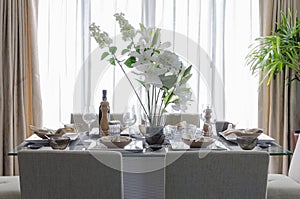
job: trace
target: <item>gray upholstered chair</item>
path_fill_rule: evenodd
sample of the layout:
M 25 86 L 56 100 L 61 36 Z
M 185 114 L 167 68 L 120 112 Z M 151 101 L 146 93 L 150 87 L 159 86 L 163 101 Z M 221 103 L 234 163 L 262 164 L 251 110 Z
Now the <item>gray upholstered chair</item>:
M 122 124 L 123 122 L 123 113 L 111 113 L 110 116 L 110 120 L 119 120 Z
M 197 198 L 214 199 L 218 198 L 227 199 L 238 199 L 242 198 L 247 199 L 264 199 L 266 195 L 266 189 L 269 157 L 268 153 L 251 151 L 211 151 L 199 150 L 201 151 L 179 152 L 168 152 L 166 155 L 165 166 L 165 198 L 168 199 Z
M 78 130 L 82 132 L 88 130 L 88 125 L 84 122 L 82 118 L 82 114 L 80 113 L 71 113 L 71 118 L 70 123 L 75 123 L 80 124 L 79 128 Z M 123 125 L 123 114 L 121 113 L 113 113 L 111 114 L 110 115 L 110 120 L 119 120 Z M 99 123 L 99 118 L 97 113 L 97 117 L 96 121 L 91 124 L 91 129 L 94 128 L 98 128 L 99 126 L 98 121 Z
M 279 199 L 283 198 L 288 199 L 299 199 L 300 197 L 300 141 L 298 140 L 297 144 L 294 151 L 290 166 L 289 171 L 287 176 L 282 174 L 268 174 L 267 194 L 267 198 L 270 199 Z
M 88 125 L 83 121 L 82 117 L 82 113 L 71 113 L 71 116 L 70 123 L 80 124 L 81 125 L 77 128 L 79 128 L 78 130 L 82 132 L 84 131 L 88 131 Z M 99 118 L 97 113 L 97 120 L 92 123 L 91 124 L 91 130 L 92 128 L 96 128 L 98 127 L 99 129 Z
M 120 152 L 106 151 L 69 151 L 39 150 L 35 151 L 31 150 L 25 150 L 18 153 L 19 162 L 21 193 L 22 199 L 32 199 L 36 198 L 41 199 L 81 199 L 110 198 L 123 198 L 123 185 L 122 181 L 123 176 L 122 169 L 122 156 Z
M 174 125 L 180 123 L 178 122 L 186 121 L 187 123 L 196 125 L 198 128 L 200 125 L 200 116 L 199 114 L 183 113 L 168 113 L 164 115 L 165 119 L 165 124 L 168 125 Z
M 21 198 L 20 191 L 19 176 L 0 176 L 0 199 L 19 199 Z

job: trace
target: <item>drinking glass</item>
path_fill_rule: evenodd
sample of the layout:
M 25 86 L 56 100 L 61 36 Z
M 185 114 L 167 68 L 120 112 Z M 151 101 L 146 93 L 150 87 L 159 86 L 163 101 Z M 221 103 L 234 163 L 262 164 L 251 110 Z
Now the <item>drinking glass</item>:
M 129 134 L 131 133 L 130 128 L 134 123 L 135 125 L 135 123 L 137 119 L 135 111 L 135 108 L 133 104 L 132 106 L 128 106 L 125 110 L 125 112 L 123 114 L 123 121 L 125 125 L 125 127 L 128 127 Z
M 175 136 L 177 130 L 177 126 L 173 125 L 168 125 L 166 126 L 165 126 L 164 130 L 165 138 L 169 140 L 174 140 L 174 136 Z
M 88 125 L 88 131 L 87 136 L 88 134 L 88 140 L 85 141 L 87 142 L 91 142 L 90 135 L 90 129 L 91 131 L 90 127 L 91 123 L 93 123 L 96 119 L 97 118 L 96 115 L 95 110 L 93 106 L 86 106 L 84 109 L 82 116 L 83 121 Z

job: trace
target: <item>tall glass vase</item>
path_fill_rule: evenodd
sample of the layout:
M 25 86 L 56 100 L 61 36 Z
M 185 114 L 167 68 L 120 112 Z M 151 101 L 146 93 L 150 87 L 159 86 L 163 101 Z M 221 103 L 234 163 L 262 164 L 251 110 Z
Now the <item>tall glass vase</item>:
M 146 122 L 146 136 L 145 134 L 146 142 L 150 145 L 159 145 L 163 144 L 165 137 L 164 132 L 163 134 L 164 126 L 164 116 L 162 115 L 150 115 L 150 120 L 149 118 Z

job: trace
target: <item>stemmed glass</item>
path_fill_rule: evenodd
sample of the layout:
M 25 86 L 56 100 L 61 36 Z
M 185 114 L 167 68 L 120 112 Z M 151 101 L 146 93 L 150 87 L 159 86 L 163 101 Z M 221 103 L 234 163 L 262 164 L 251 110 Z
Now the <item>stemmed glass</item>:
M 133 104 L 132 106 L 128 106 L 123 114 L 123 121 L 125 125 L 125 127 L 128 127 L 129 135 L 131 131 L 130 132 L 130 128 L 134 123 L 135 125 L 135 123 L 137 119 L 135 111 L 135 108 Z
M 89 142 L 91 142 L 90 135 L 90 129 L 91 131 L 90 127 L 91 123 L 93 123 L 96 119 L 97 118 L 94 107 L 92 106 L 85 106 L 82 117 L 83 121 L 88 125 L 88 139 L 84 141 Z

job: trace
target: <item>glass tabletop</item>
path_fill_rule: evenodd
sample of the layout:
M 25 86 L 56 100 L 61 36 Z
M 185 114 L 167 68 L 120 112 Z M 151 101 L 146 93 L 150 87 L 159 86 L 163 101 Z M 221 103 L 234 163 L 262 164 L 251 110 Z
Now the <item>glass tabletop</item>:
M 64 150 L 116 150 L 122 152 L 124 156 L 131 156 L 135 157 L 146 156 L 159 156 L 163 155 L 168 151 L 174 151 L 178 149 L 172 149 L 172 147 L 168 141 L 163 145 L 161 149 L 157 150 L 153 150 L 147 146 L 145 142 L 143 137 L 132 136 L 132 143 L 124 148 L 125 149 L 115 148 L 111 149 L 104 146 L 99 142 L 99 137 L 97 136 L 92 137 L 93 142 L 87 144 L 83 142 L 87 137 L 84 132 L 79 134 L 78 139 L 71 142 L 69 146 Z M 236 143 L 228 141 L 221 137 L 213 137 L 216 139 L 215 143 L 206 148 L 198 148 L 190 149 L 187 145 L 187 148 L 179 148 L 179 150 L 189 151 L 190 150 L 218 150 L 239 151 L 243 151 Z M 270 156 L 282 156 L 289 155 L 287 156 L 294 154 L 290 151 L 285 149 L 281 146 L 274 142 L 272 142 L 262 146 L 258 145 L 252 150 L 259 151 L 264 151 L 268 152 Z M 8 155 L 17 155 L 19 150 L 52 150 L 50 146 L 44 143 L 41 144 L 41 147 L 38 147 L 34 144 L 24 141 L 13 150 L 8 153 Z M 180 146 L 184 146 L 183 142 Z
M 275 142 L 271 142 L 262 145 L 258 144 L 253 150 L 258 151 L 264 151 L 268 152 L 270 156 L 283 156 L 287 155 L 288 156 L 293 155 L 293 152 L 290 151 L 284 148 Z M 239 151 L 243 150 L 236 143 L 225 140 L 223 137 L 218 137 L 218 140 L 221 142 L 231 150 L 234 151 Z

